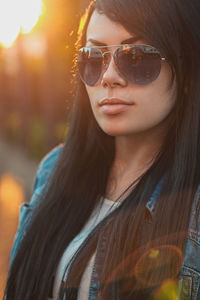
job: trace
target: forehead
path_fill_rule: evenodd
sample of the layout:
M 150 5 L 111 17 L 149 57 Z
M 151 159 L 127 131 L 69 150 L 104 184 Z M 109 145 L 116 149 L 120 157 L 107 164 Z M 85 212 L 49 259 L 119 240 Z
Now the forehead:
M 121 44 L 121 42 L 134 36 L 134 34 L 130 34 L 121 24 L 114 22 L 107 17 L 106 15 L 102 14 L 100 14 L 96 11 L 94 11 L 89 22 L 86 34 L 86 38 L 87 42 L 90 39 L 96 40 L 108 45 Z

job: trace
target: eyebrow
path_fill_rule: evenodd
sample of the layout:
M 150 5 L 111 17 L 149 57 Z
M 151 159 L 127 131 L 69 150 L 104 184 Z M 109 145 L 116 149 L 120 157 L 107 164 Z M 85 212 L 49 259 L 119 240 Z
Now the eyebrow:
M 130 44 L 135 42 L 139 40 L 139 37 L 132 37 L 130 38 L 125 40 L 121 42 L 122 46 L 124 44 Z M 107 46 L 107 44 L 91 38 L 87 40 L 87 43 L 90 42 L 95 45 L 98 46 Z

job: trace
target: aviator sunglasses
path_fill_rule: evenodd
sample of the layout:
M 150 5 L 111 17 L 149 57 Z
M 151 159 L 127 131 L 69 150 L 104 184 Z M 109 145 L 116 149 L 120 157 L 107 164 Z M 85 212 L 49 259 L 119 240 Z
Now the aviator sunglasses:
M 148 45 L 143 45 L 126 44 L 122 45 L 100 46 L 83 47 L 79 50 L 77 60 L 78 68 L 80 76 L 82 80 L 86 85 L 93 86 L 99 83 L 99 81 L 102 77 L 103 73 L 107 70 L 113 55 L 115 65 L 123 78 L 132 83 L 138 85 L 144 85 L 148 84 L 157 79 L 160 73 L 161 69 L 161 62 L 166 60 L 166 58 L 162 56 L 158 50 L 152 46 Z M 113 48 L 113 47 L 117 48 L 113 51 L 107 51 L 108 48 Z

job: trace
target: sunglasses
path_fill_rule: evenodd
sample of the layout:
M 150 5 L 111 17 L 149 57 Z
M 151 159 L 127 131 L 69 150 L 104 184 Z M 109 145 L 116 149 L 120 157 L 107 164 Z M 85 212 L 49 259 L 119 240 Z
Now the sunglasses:
M 152 46 L 148 45 L 141 45 L 127 44 L 125 45 L 99 46 L 85 47 L 81 48 L 78 53 L 77 61 L 79 73 L 82 80 L 86 85 L 93 86 L 99 83 L 99 81 L 104 73 L 107 69 L 113 56 L 115 64 L 119 72 L 123 78 L 132 83 L 138 85 L 144 85 L 148 84 L 157 79 L 160 73 L 161 69 L 161 62 L 166 60 L 166 58 L 162 56 L 158 50 Z M 112 51 L 107 51 L 108 48 L 113 48 L 114 47 L 116 48 L 113 53 Z

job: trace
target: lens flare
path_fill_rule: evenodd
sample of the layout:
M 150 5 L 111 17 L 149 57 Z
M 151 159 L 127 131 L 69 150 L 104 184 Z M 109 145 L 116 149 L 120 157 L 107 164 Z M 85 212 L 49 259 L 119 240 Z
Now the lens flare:
M 11 47 L 18 36 L 20 32 L 25 33 L 29 33 L 34 27 L 37 23 L 43 11 L 43 4 L 42 0 L 0 0 L 0 43 L 5 47 Z
M 180 297 L 178 295 L 178 281 L 172 280 L 166 280 L 159 289 L 155 292 L 153 296 L 153 300 L 180 300 Z
M 169 244 L 166 244 L 166 236 L 153 240 L 151 244 L 158 245 L 153 247 L 148 244 L 141 247 L 131 253 L 122 261 L 121 261 L 111 273 L 109 273 L 105 281 L 101 283 L 102 285 L 102 291 L 100 296 L 100 300 L 106 299 L 107 291 L 109 295 L 109 290 L 114 282 L 120 282 L 120 292 L 125 294 L 138 292 L 139 290 L 159 286 L 159 287 L 153 295 L 152 293 L 152 300 L 179 300 L 179 297 L 177 293 L 177 277 L 181 269 L 183 261 L 183 253 L 179 247 L 174 245 L 174 243 L 177 239 L 177 237 L 185 239 L 188 232 L 181 232 L 177 233 L 174 233 L 168 236 Z
M 149 254 L 149 258 L 156 259 L 158 256 L 160 251 L 157 249 L 158 250 L 152 249 Z
M 165 268 L 165 266 L 170 265 L 172 261 L 174 265 L 170 267 L 170 272 L 168 275 L 169 278 L 176 278 L 180 270 L 182 264 L 183 256 L 181 250 L 177 247 L 173 245 L 161 245 L 156 248 L 150 249 L 149 252 L 143 254 L 137 262 L 134 269 L 134 275 L 143 285 L 148 286 L 154 286 L 158 285 L 162 283 L 164 279 L 160 274 L 162 274 L 161 270 Z

